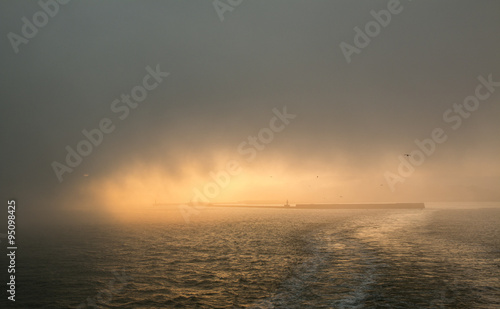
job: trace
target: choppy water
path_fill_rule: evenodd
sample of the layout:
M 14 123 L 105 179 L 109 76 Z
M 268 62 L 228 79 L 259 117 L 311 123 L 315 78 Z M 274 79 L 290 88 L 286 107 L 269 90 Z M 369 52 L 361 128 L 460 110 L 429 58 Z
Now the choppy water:
M 40 229 L 22 236 L 18 257 L 17 308 L 85 308 L 93 302 L 102 308 L 500 308 L 500 209 L 438 210 L 378 210 L 374 211 L 267 209 L 206 209 L 190 224 L 180 223 L 77 226 L 53 229 Z M 14 307 L 10 302 L 2 308 Z

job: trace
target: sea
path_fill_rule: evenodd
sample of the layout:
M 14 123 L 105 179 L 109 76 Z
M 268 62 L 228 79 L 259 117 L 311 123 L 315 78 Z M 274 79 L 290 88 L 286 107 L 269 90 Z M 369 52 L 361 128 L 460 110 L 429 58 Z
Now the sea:
M 16 263 L 16 302 L 6 301 L 8 295 L 5 291 L 0 308 L 500 308 L 500 208 L 476 207 L 448 208 L 428 207 L 422 210 L 359 210 L 208 208 L 199 211 L 189 222 L 163 220 L 178 209 L 161 212 L 160 220 L 105 223 L 84 223 L 38 228 L 21 234 Z

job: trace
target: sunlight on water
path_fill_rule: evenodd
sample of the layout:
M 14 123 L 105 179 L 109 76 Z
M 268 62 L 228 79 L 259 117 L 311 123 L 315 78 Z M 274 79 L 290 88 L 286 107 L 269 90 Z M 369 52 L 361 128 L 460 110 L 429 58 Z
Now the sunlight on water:
M 210 209 L 191 224 L 167 222 L 163 223 L 64 227 L 55 246 L 50 229 L 24 235 L 26 244 L 35 249 L 20 262 L 31 267 L 30 273 L 39 273 L 19 289 L 19 293 L 37 286 L 40 293 L 21 301 L 24 308 L 37 308 L 52 301 L 46 295 L 56 293 L 62 307 L 75 308 L 107 287 L 116 272 L 127 282 L 111 294 L 110 306 L 142 308 L 172 307 L 229 308 L 369 308 L 380 307 L 489 308 L 500 304 L 500 268 L 500 209 L 424 210 L 333 210 L 235 209 L 222 211 Z

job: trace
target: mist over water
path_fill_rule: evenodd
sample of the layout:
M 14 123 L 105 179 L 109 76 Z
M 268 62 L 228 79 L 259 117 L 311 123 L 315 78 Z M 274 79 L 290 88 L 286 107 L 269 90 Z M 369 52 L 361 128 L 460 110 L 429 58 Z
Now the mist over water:
M 500 78 L 499 1 L 448 0 L 436 1 L 361 0 L 355 1 L 304 0 L 120 1 L 17 0 L 0 2 L 0 68 L 0 235 L 2 292 L 0 308 L 459 308 L 499 308 L 500 144 Z M 364 208 L 366 203 L 377 203 L 380 209 L 347 210 L 340 207 Z M 401 204 L 419 206 L 426 202 L 426 209 L 402 209 Z M 235 208 L 269 204 L 279 208 Z M 335 204 L 339 209 L 318 209 Z

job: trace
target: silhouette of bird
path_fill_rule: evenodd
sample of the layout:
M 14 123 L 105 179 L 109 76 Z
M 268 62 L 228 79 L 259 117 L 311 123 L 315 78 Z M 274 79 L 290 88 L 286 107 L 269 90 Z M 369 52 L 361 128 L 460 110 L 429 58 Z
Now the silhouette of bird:
M 408 157 L 412 156 L 409 154 L 404 154 L 404 156 Z

